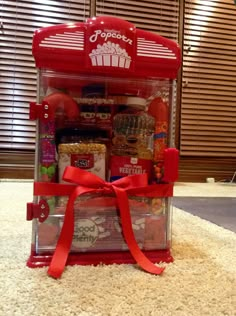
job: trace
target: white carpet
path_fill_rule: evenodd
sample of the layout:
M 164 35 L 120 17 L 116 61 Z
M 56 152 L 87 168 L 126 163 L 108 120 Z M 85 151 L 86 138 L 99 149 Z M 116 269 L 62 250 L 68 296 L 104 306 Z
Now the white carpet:
M 79 316 L 167 316 L 200 316 L 211 315 L 218 316 L 223 315 L 236 316 L 236 234 L 177 209 L 173 213 L 173 254 L 176 262 L 167 265 L 163 276 L 154 276 L 146 273 L 131 265 L 93 266 L 80 266 L 68 267 L 60 280 L 55 280 L 47 276 L 45 268 L 33 269 L 27 268 L 25 264 L 30 252 L 31 234 L 31 222 L 25 221 L 26 203 L 32 201 L 32 183 L 26 183 L 0 182 L 0 216 L 1 220 L 0 239 L 0 316 L 32 316 L 74 315 Z M 181 187 L 185 193 L 190 189 L 188 185 L 176 184 L 176 195 L 181 195 Z

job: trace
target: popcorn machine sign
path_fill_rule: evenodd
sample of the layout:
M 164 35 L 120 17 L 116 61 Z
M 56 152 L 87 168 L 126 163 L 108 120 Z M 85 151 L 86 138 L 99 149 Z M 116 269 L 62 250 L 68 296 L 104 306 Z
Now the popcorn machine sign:
M 88 47 L 89 45 L 88 55 L 92 66 L 111 67 L 115 67 L 119 69 L 130 69 L 132 62 L 132 58 L 134 47 L 134 32 L 129 29 L 115 29 L 114 25 L 110 26 L 105 24 L 103 29 L 101 23 L 97 28 L 91 27 L 88 39 Z
M 106 41 L 110 38 L 114 38 L 123 40 L 125 42 L 129 43 L 131 46 L 133 42 L 133 40 L 128 38 L 124 35 L 122 35 L 118 32 L 113 30 L 112 31 L 106 30 L 104 32 L 101 30 L 95 30 L 94 34 L 90 36 L 89 40 L 91 41 L 89 42 L 96 42 L 99 37 L 104 38 L 104 41 Z

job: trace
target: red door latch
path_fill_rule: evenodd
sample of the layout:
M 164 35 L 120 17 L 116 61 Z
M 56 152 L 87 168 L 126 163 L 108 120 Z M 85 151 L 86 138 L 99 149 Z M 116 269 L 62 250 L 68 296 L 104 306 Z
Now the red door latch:
M 27 219 L 28 221 L 33 219 L 34 218 L 38 218 L 39 222 L 44 222 L 47 218 L 49 214 L 49 206 L 47 202 L 48 201 L 41 199 L 38 204 L 34 203 L 27 203 Z

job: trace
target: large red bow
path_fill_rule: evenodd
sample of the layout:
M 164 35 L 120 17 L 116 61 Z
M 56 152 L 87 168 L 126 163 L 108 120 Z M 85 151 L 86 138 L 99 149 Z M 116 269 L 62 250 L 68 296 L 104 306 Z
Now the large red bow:
M 93 174 L 78 168 L 72 167 L 67 167 L 62 178 L 66 181 L 77 184 L 73 189 L 69 197 L 64 218 L 64 222 L 61 231 L 53 257 L 48 270 L 49 275 L 55 278 L 59 278 L 63 272 L 68 257 L 72 242 L 74 231 L 74 203 L 77 197 L 86 193 L 96 193 L 100 192 L 109 193 L 114 193 L 117 198 L 117 204 L 120 211 L 121 223 L 124 237 L 126 242 L 133 257 L 140 266 L 146 271 L 150 273 L 159 275 L 163 272 L 164 268 L 156 266 L 146 257 L 140 249 L 137 243 L 133 232 L 128 199 L 128 194 L 135 192 L 139 194 L 146 191 L 147 185 L 147 175 L 145 174 L 128 176 L 110 183 L 105 181 Z M 148 191 L 152 192 L 152 189 Z

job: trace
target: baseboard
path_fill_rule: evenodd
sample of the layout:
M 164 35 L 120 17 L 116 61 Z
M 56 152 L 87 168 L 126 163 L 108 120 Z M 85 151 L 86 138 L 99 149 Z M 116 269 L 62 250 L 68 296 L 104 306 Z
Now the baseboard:
M 217 181 L 227 181 L 229 182 L 232 178 L 236 169 L 236 158 L 223 158 L 201 157 L 180 157 L 179 173 L 179 177 L 178 182 L 206 182 L 206 178 L 213 178 Z

